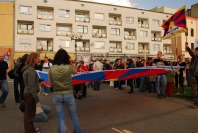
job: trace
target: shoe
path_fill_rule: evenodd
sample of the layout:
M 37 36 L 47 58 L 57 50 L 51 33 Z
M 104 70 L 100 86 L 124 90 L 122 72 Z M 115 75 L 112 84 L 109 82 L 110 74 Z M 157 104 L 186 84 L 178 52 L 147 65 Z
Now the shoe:
M 3 103 L 5 102 L 1 103 L 1 106 L 2 108 L 6 108 L 6 105 Z
M 44 95 L 45 95 L 45 92 L 41 93 Z
M 162 99 L 163 97 L 161 95 L 157 95 L 157 98 Z
M 40 129 L 39 128 L 35 128 L 35 133 L 40 133 Z
M 197 105 L 194 105 L 190 107 L 193 109 L 197 109 L 198 107 Z
M 135 93 L 132 91 L 127 92 L 130 94 Z
M 47 96 L 50 94 L 46 93 L 43 95 Z

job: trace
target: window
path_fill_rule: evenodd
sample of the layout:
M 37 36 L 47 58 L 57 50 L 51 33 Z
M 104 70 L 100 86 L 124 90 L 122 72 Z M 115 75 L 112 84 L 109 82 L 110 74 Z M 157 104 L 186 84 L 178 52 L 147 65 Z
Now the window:
M 149 54 L 149 45 L 147 44 L 139 44 L 138 47 L 138 52 L 140 53 L 144 52 L 145 49 L 147 54 L 148 52 Z
M 20 6 L 19 8 L 19 12 L 22 14 L 32 14 L 32 7 L 28 6 Z
M 94 44 L 96 49 L 104 49 L 105 47 L 105 43 L 103 42 L 95 42 Z
M 148 36 L 148 32 L 146 31 L 140 31 L 140 37 L 144 37 L 144 38 Z
M 153 24 L 156 26 L 160 26 L 159 20 L 157 20 L 153 19 Z
M 134 18 L 132 17 L 126 17 L 126 23 L 131 24 L 135 23 L 134 22 Z
M 160 44 L 153 44 L 153 51 L 160 51 Z
M 104 14 L 102 13 L 95 13 L 94 18 L 97 20 L 104 20 Z
M 20 38 L 19 40 L 19 44 L 22 46 L 30 46 L 31 44 L 31 39 L 29 38 Z
M 70 46 L 70 41 L 60 39 L 59 42 L 59 48 L 69 48 Z
M 194 37 L 194 30 L 195 29 L 191 28 L 191 37 Z
M 39 51 L 53 51 L 53 43 L 52 45 L 53 41 L 52 39 L 47 39 L 45 40 L 38 40 L 37 49 Z
M 39 31 L 47 32 L 51 31 L 51 25 L 44 24 L 40 24 L 39 27 Z
M 53 19 L 53 10 L 41 9 L 39 9 L 38 12 L 38 16 L 36 16 L 40 19 Z
M 70 29 L 69 27 L 57 27 L 57 31 L 63 32 L 67 32 L 71 30 Z
M 59 17 L 63 17 L 67 18 L 70 17 L 70 10 L 68 10 L 60 9 L 59 12 Z
M 80 33 L 88 33 L 88 26 L 82 26 L 78 25 L 77 28 L 77 32 Z
M 77 42 L 76 45 L 78 47 L 83 47 L 83 42 Z
M 172 47 L 169 43 L 169 45 L 167 44 L 163 46 L 163 50 L 164 54 L 172 54 Z
M 127 42 L 126 45 L 126 49 L 129 50 L 135 50 L 135 44 L 133 43 Z
M 111 35 L 120 35 L 120 29 L 116 28 L 111 28 Z
M 191 49 L 194 49 L 194 43 L 191 43 Z

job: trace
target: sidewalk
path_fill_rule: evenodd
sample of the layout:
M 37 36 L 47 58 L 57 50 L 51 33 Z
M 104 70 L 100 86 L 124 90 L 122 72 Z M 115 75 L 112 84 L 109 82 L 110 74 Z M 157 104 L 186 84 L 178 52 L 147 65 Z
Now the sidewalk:
M 186 101 L 186 100 L 173 97 L 169 97 L 162 99 L 156 98 L 156 94 L 144 92 L 144 93 L 137 92 L 136 88 L 134 94 L 129 94 L 123 90 L 116 90 L 106 85 L 102 84 L 100 91 L 95 91 L 94 92 L 92 88 L 88 88 L 88 94 L 86 98 L 77 101 L 77 108 L 79 119 L 82 129 L 83 133 L 115 133 L 111 128 L 124 129 L 137 133 L 198 133 L 198 109 L 193 110 L 189 107 L 192 105 L 191 101 Z M 19 104 L 14 103 L 13 87 L 13 83 L 9 81 L 9 93 L 8 97 L 6 101 L 7 108 L 0 108 L 0 118 L 1 122 L 0 127 L 0 133 L 23 133 L 23 113 L 20 112 L 18 108 Z M 48 122 L 35 123 L 35 125 L 41 129 L 41 133 L 57 133 L 57 124 L 56 113 L 52 101 L 53 95 L 52 93 L 48 96 L 40 95 L 41 103 L 46 104 L 52 107 L 52 112 L 48 116 Z M 67 126 L 72 133 L 71 128 L 72 129 L 70 120 L 68 116 L 68 112 L 66 110 L 66 122 Z

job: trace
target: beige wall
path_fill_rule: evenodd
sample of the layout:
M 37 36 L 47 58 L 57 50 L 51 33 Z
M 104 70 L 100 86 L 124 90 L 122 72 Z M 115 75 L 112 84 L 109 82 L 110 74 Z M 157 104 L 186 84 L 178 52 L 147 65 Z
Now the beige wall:
M 13 28 L 14 30 L 13 25 L 13 3 L 9 2 L 0 2 L 0 21 L 1 19 L 0 24 L 0 47 L 12 47 L 13 45 Z

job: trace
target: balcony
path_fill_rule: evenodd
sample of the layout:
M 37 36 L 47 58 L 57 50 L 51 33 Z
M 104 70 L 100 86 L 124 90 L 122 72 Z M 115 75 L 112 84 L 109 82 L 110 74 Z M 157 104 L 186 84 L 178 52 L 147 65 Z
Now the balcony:
M 91 35 L 95 38 L 106 38 L 107 37 L 105 33 L 104 34 L 94 33 Z
M 157 37 L 151 37 L 152 42 L 153 41 L 157 41 L 160 42 L 161 40 L 161 38 Z
M 34 34 L 34 23 L 30 21 L 18 21 L 17 28 L 18 28 L 17 31 L 18 34 L 32 34 L 30 35 Z

